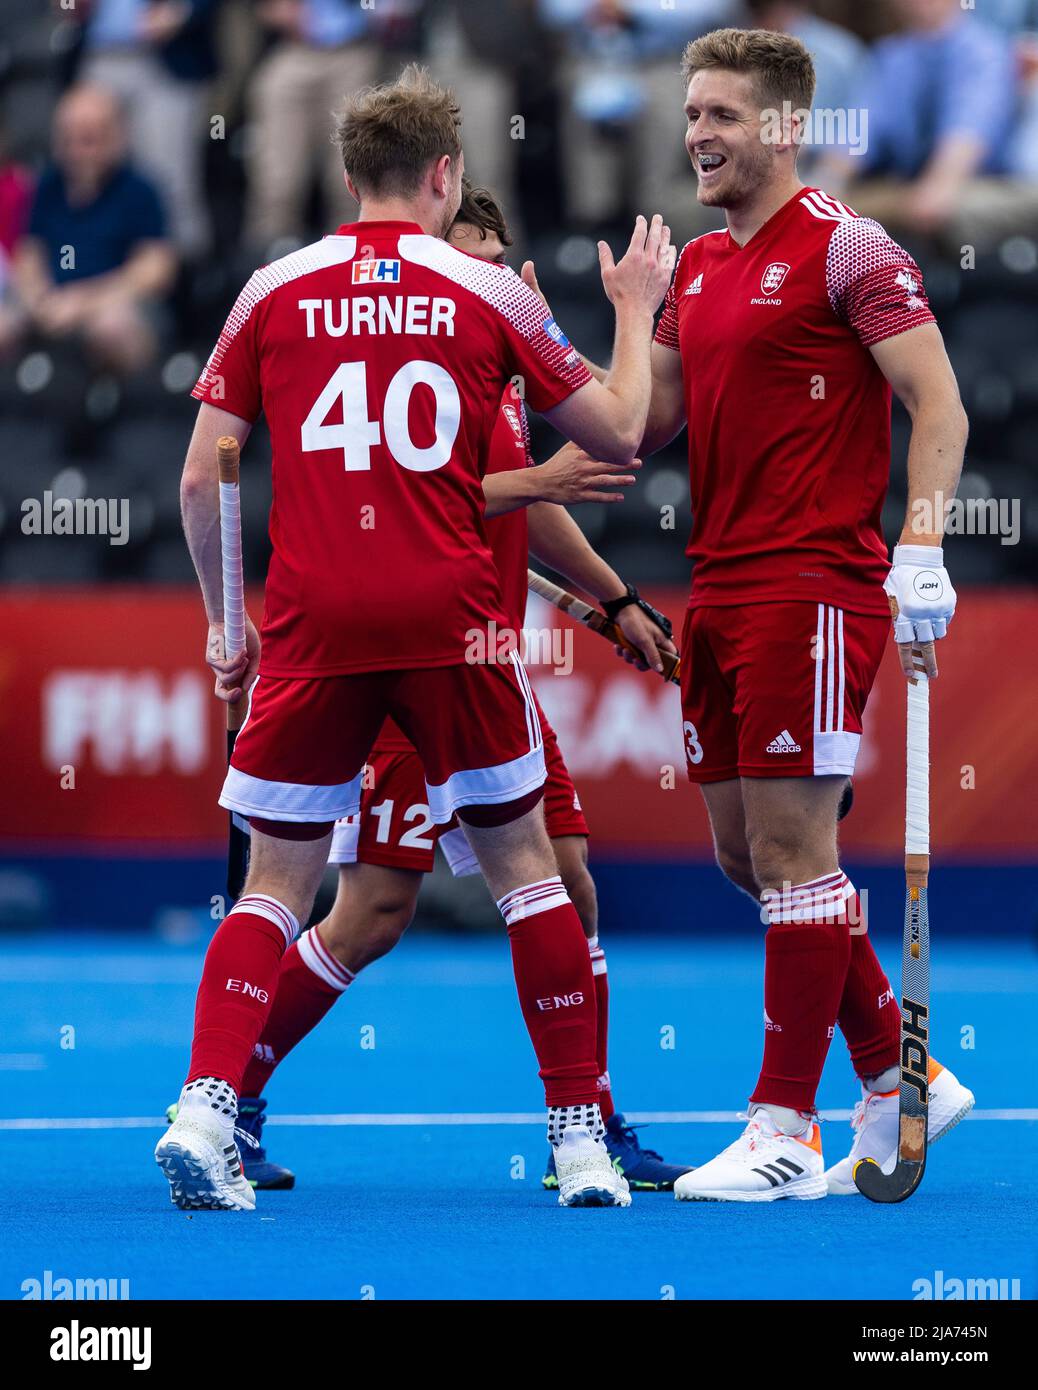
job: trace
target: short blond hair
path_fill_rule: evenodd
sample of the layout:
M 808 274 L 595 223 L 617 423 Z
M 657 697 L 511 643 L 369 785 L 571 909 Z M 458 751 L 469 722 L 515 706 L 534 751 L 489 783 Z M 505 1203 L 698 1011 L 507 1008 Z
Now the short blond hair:
M 416 191 L 428 164 L 447 154 L 456 162 L 461 155 L 461 110 L 453 91 L 435 82 L 424 67 L 409 63 L 395 82 L 364 88 L 349 96 L 336 120 L 334 137 L 342 155 L 344 167 L 358 191 L 376 194 L 410 195 Z
M 706 69 L 724 69 L 752 76 L 763 107 L 779 107 L 787 100 L 794 111 L 811 109 L 816 85 L 814 62 L 808 50 L 800 40 L 790 35 L 759 29 L 726 28 L 713 31 L 688 44 L 682 56 L 682 74 L 685 86 L 696 72 Z

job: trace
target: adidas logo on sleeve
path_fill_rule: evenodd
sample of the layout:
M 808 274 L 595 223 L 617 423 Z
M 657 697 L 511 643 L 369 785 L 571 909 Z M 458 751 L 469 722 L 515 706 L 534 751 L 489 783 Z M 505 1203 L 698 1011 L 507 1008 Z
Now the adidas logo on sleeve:
M 782 731 L 767 747 L 765 751 L 770 754 L 789 754 L 800 753 L 802 749 L 800 744 L 795 742 L 788 729 Z

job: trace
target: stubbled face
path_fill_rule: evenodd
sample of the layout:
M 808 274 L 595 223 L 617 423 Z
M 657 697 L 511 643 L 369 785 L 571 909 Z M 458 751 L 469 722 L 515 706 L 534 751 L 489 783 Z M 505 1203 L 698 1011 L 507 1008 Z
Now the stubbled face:
M 506 264 L 506 248 L 495 231 L 485 232 L 475 225 L 460 221 L 454 223 L 447 233 L 446 240 L 456 248 L 497 264 Z
M 765 144 L 762 138 L 761 102 L 750 75 L 719 69 L 703 69 L 693 74 L 687 88 L 685 110 L 687 121 L 685 145 L 698 180 L 698 201 L 705 206 L 724 208 L 736 207 L 752 199 L 773 175 L 775 167 L 775 147 Z

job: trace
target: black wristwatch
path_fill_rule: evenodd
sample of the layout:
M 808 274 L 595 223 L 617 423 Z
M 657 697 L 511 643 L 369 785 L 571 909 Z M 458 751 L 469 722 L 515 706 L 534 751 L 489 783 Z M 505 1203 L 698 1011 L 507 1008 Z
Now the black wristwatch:
M 673 626 L 670 619 L 643 598 L 633 584 L 627 583 L 625 594 L 614 599 L 602 602 L 602 609 L 611 621 L 615 621 L 619 613 L 625 608 L 632 605 L 639 607 L 664 633 L 669 640 L 673 635 Z

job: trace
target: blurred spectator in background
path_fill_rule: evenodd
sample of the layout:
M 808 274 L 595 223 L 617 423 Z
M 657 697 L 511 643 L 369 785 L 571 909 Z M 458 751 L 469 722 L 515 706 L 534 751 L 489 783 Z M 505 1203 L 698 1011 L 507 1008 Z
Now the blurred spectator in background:
M 452 87 L 462 108 L 466 166 L 511 209 L 510 224 L 516 241 L 522 241 L 525 218 L 536 224 L 540 210 L 533 203 L 557 203 L 543 183 L 557 170 L 554 127 L 558 117 L 554 87 L 560 46 L 558 34 L 546 25 L 534 0 L 443 0 L 429 7 L 425 16 L 426 60 L 438 80 Z M 519 160 L 532 154 L 540 165 L 539 186 L 527 189 L 525 200 L 517 197 L 517 168 Z
M 345 189 L 341 159 L 331 142 L 333 116 L 347 93 L 377 80 L 380 52 L 370 38 L 371 7 L 364 8 L 355 0 L 257 0 L 256 13 L 274 37 L 273 48 L 255 72 L 249 97 L 249 130 L 247 237 L 265 255 L 284 250 L 276 242 L 299 244 L 307 237 L 307 207 L 315 175 L 321 178 L 326 226 L 332 227 L 353 219 L 355 208 Z
M 842 113 L 845 119 L 866 79 L 869 65 L 868 49 L 863 42 L 848 30 L 817 16 L 805 0 L 744 0 L 744 21 L 748 26 L 793 35 L 804 43 L 814 59 L 817 82 L 813 109 L 815 113 Z M 822 122 L 817 116 L 802 146 L 798 169 L 802 177 L 809 178 L 828 142 L 827 134 L 839 130 L 836 122 Z
M 981 17 L 1013 34 L 1018 34 L 1027 29 L 1034 29 L 1038 24 L 1038 0 L 976 0 L 976 7 Z
M 33 200 L 27 235 L 16 245 L 12 263 L 12 296 L 0 325 L 0 350 L 13 348 L 20 338 L 33 331 L 48 339 L 80 337 L 94 361 L 123 374 L 146 367 L 155 354 L 156 338 L 153 323 L 156 303 L 170 288 L 175 272 L 175 256 L 166 239 L 161 203 L 153 186 L 126 163 L 126 132 L 116 97 L 102 88 L 82 84 L 69 90 L 59 103 L 54 118 L 53 165 L 43 173 Z
M 17 244 L 27 229 L 33 189 L 32 178 L 27 170 L 9 158 L 5 131 L 0 127 L 0 323 L 4 312 L 3 307 L 13 253 Z
M 984 249 L 1012 231 L 1033 230 L 1038 212 L 1038 188 L 1018 177 L 1013 165 L 1013 143 L 1023 104 L 1018 61 L 1012 38 L 954 0 L 898 0 L 897 8 L 906 28 L 876 44 L 871 72 L 858 103 L 868 110 L 868 149 L 860 159 L 837 158 L 826 171 L 825 187 L 836 193 L 844 192 L 860 213 L 874 217 L 895 233 L 937 238 L 953 249 L 966 243 Z
M 1016 0 L 1022 6 L 1026 3 L 1026 11 L 1022 18 L 1023 27 L 1016 40 L 1016 50 L 1022 93 L 1022 106 L 1019 124 L 1010 151 L 1010 163 L 1013 174 L 1033 182 L 1038 182 L 1038 0 Z
M 694 178 L 684 146 L 684 95 L 680 75 L 681 54 L 687 42 L 712 28 L 739 20 L 739 0 L 675 0 L 665 5 L 658 0 L 539 0 L 544 19 L 564 31 L 568 53 L 561 75 L 566 106 L 561 129 L 569 216 L 588 227 L 624 220 L 633 212 L 665 212 L 678 245 L 704 223 L 719 225 L 718 215 L 699 209 Z
M 184 258 L 198 258 L 208 249 L 210 234 L 203 190 L 203 167 L 206 89 L 217 67 L 213 38 L 214 20 L 221 0 L 80 0 L 71 6 L 55 0 L 66 18 L 79 22 L 77 78 L 115 91 L 127 114 L 131 152 L 140 170 L 155 182 L 169 211 L 171 236 Z

